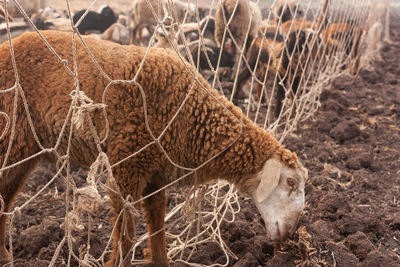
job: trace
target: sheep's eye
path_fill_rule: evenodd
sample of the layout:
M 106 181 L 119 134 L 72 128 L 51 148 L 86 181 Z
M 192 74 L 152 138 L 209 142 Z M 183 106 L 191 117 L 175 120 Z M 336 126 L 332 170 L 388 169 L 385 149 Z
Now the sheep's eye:
M 287 181 L 287 185 L 293 189 L 296 183 L 296 181 L 292 178 L 288 178 Z

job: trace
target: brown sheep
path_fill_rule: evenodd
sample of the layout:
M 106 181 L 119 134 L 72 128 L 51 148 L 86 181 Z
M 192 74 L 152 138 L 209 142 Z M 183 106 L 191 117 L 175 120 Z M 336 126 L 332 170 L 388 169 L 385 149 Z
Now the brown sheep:
M 304 207 L 304 186 L 307 173 L 295 154 L 285 149 L 267 132 L 246 118 L 239 108 L 212 89 L 200 75 L 197 81 L 187 72 L 196 70 L 190 65 L 187 69 L 177 55 L 167 49 L 151 48 L 137 79 L 145 94 L 148 118 L 145 122 L 143 97 L 137 86 L 131 83 L 118 83 L 109 87 L 104 99 L 110 130 L 107 139 L 101 146 L 112 164 L 124 159 L 153 141 L 146 125 L 150 125 L 152 133 L 159 141 L 135 156 L 113 167 L 113 175 L 123 198 L 137 200 L 174 181 L 187 172 L 171 164 L 159 145 L 163 147 L 171 160 L 182 166 L 196 169 L 196 179 L 192 174 L 180 182 L 188 185 L 208 183 L 217 179 L 223 179 L 237 186 L 240 191 L 252 197 L 265 222 L 267 232 L 272 240 L 284 240 L 295 230 L 298 219 Z M 9 131 L 0 144 L 0 165 L 3 170 L 0 182 L 0 191 L 6 204 L 5 211 L 10 211 L 14 200 L 37 163 L 44 160 L 53 160 L 55 155 L 66 155 L 68 134 L 72 126 L 69 111 L 72 101 L 69 91 L 75 80 L 35 33 L 25 33 L 13 41 L 22 90 L 8 92 L 0 95 L 0 110 L 12 118 L 14 100 L 18 99 L 15 139 L 11 140 Z M 120 45 L 87 37 L 83 38 L 98 62 L 113 80 L 134 79 L 147 48 Z M 166 194 L 165 189 L 141 201 L 144 210 L 143 215 L 149 234 L 147 260 L 154 266 L 168 266 L 164 225 Z M 77 42 L 80 88 L 96 103 L 100 103 L 107 83 L 81 44 Z M 99 148 L 96 144 L 86 121 L 81 128 L 74 129 L 68 160 L 88 166 L 97 158 Z M 122 256 L 125 260 L 122 266 L 129 266 L 130 237 L 134 234 L 134 220 L 128 216 L 127 232 L 121 230 L 122 222 L 118 219 L 113 237 L 114 245 L 109 265 L 116 266 L 119 262 L 118 241 L 121 237 Z M 44 31 L 43 35 L 59 55 L 68 62 L 73 62 L 71 36 L 68 32 Z M 0 44 L 0 91 L 14 86 L 15 80 L 8 44 Z M 88 114 L 100 138 L 105 136 L 104 114 L 100 109 Z M 0 260 L 4 262 L 10 259 L 5 247 L 6 215 L 0 218 Z M 26 99 L 38 139 L 33 136 L 24 107 L 16 92 L 23 93 Z M 110 192 L 114 212 L 118 215 L 124 206 L 119 195 Z M 37 144 L 49 149 L 46 153 L 8 169 L 3 169 L 43 150 Z M 181 110 L 163 135 L 159 137 L 186 98 Z M 55 147 L 64 122 L 69 119 L 59 144 Z M 4 158 L 10 142 L 13 143 L 7 163 Z M 205 164 L 214 155 L 213 160 Z
M 344 50 L 349 59 L 345 67 L 352 75 L 356 75 L 358 73 L 360 62 L 360 57 L 361 43 L 364 32 L 363 28 L 353 24 L 344 22 L 342 23 L 337 23 L 329 24 L 327 28 L 322 33 L 322 38 L 324 43 L 328 46 L 327 53 L 335 53 L 338 51 Z
M 264 19 L 260 25 L 259 30 L 259 35 L 261 35 L 261 36 L 267 33 L 273 33 L 277 32 L 278 26 L 275 20 L 265 19 Z
M 330 0 L 325 0 L 324 5 L 319 15 L 316 19 L 312 21 L 306 20 L 306 18 L 291 19 L 283 21 L 279 28 L 279 31 L 281 35 L 286 36 L 295 31 L 302 30 L 302 31 L 311 30 L 315 31 L 318 35 L 322 28 L 325 28 L 327 25 L 327 17 L 326 15 L 330 5 Z M 299 10 L 300 14 L 296 14 L 299 16 L 303 16 L 305 14 Z M 293 6 L 291 9 L 295 9 Z
M 218 5 L 215 16 L 215 40 L 218 47 L 233 55 L 236 63 L 233 69 L 233 74 L 239 66 L 238 64 L 239 60 L 239 56 L 243 47 L 247 50 L 253 39 L 257 37 L 258 33 L 258 30 L 262 20 L 261 11 L 259 7 L 254 3 L 247 0 L 221 0 Z M 228 28 L 232 35 L 232 37 L 227 30 L 223 41 L 226 24 L 229 24 Z M 249 26 L 250 24 L 250 29 L 248 35 L 247 34 Z M 234 42 L 236 42 L 238 47 L 237 48 Z
M 261 102 L 263 84 L 259 83 L 264 81 L 265 77 L 270 78 L 268 79 L 277 77 L 277 102 L 275 112 L 276 117 L 279 117 L 282 107 L 282 102 L 284 99 L 286 90 L 290 90 L 290 97 L 293 98 L 297 91 L 301 81 L 302 72 L 307 56 L 311 54 L 316 54 L 318 48 L 312 34 L 300 30 L 290 33 L 286 42 L 278 42 L 276 36 L 269 38 L 265 36 L 255 39 L 251 45 L 246 56 L 251 72 L 247 66 L 244 66 L 239 75 L 237 85 L 240 90 L 248 80 L 252 72 L 256 71 L 257 82 L 256 89 L 257 97 Z M 311 42 L 314 43 L 311 50 Z M 303 65 L 298 68 L 298 64 Z
M 316 23 L 312 21 L 302 20 L 290 20 L 283 23 L 282 24 L 279 28 L 279 31 L 280 35 L 284 36 L 288 36 L 291 33 L 298 30 L 302 30 L 303 31 L 311 29 L 315 29 L 316 25 Z
M 264 19 L 261 24 L 259 28 L 259 33 L 262 35 L 271 35 L 277 32 L 281 35 L 286 36 L 290 33 L 289 30 L 292 32 L 296 30 L 304 30 L 306 27 L 303 21 L 306 21 L 301 18 L 305 15 L 303 11 L 296 2 L 289 2 L 286 0 L 280 0 L 276 5 L 274 9 L 274 13 L 275 19 Z M 292 30 L 292 24 L 295 24 Z M 299 19 L 293 19 L 297 17 Z
M 275 17 L 277 21 L 277 25 L 279 20 L 282 24 L 283 23 L 287 21 L 300 18 L 304 16 L 304 12 L 302 8 L 300 7 L 296 1 L 280 0 L 279 0 L 275 7 L 274 12 Z

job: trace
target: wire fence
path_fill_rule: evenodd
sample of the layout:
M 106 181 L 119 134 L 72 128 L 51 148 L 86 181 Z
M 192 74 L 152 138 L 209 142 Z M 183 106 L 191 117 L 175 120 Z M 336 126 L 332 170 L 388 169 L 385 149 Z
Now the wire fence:
M 305 120 L 313 116 L 320 106 L 319 97 L 322 91 L 327 89 L 333 80 L 342 75 L 356 75 L 361 68 L 372 68 L 371 62 L 378 59 L 382 39 L 390 43 L 388 31 L 390 1 L 362 0 L 338 1 L 333 0 L 309 1 L 290 1 L 286 7 L 292 19 L 286 23 L 283 12 L 279 14 L 279 6 L 284 6 L 284 1 L 257 1 L 250 5 L 248 17 L 243 20 L 234 15 L 242 1 L 229 1 L 235 3 L 233 12 L 227 15 L 222 7 L 222 20 L 213 19 L 222 2 L 213 1 L 201 3 L 197 1 L 181 2 L 173 1 L 135 0 L 133 6 L 138 2 L 147 8 L 151 15 L 146 17 L 148 21 L 138 21 L 139 15 L 133 9 L 134 18 L 132 24 L 136 29 L 131 42 L 147 47 L 133 78 L 123 80 L 114 76 L 92 52 L 90 45 L 77 29 L 92 7 L 101 0 L 91 2 L 81 19 L 74 23 L 70 0 L 65 0 L 65 7 L 72 44 L 72 62 L 50 44 L 25 11 L 21 0 L 1 1 L 4 20 L 4 30 L 7 40 L 1 47 L 8 46 L 15 85 L 7 87 L 7 81 L 0 82 L 0 165 L 0 179 L 4 179 L 14 171 L 25 167 L 30 161 L 50 154 L 56 158 L 57 173 L 36 194 L 17 207 L 8 207 L 0 194 L 0 215 L 8 220 L 8 246 L 10 257 L 10 266 L 13 266 L 13 223 L 17 215 L 60 178 L 66 183 L 64 236 L 54 252 L 50 266 L 57 266 L 62 260 L 69 266 L 102 266 L 112 246 L 112 232 L 102 255 L 92 256 L 90 245 L 92 230 L 92 218 L 96 216 L 96 207 L 107 202 L 104 192 L 111 192 L 119 197 L 123 206 L 116 220 L 127 226 L 131 219 L 141 217 L 137 206 L 146 199 L 183 181 L 188 177 L 196 177 L 197 172 L 220 155 L 240 137 L 240 133 L 224 146 L 197 166 L 186 166 L 168 154 L 168 149 L 162 145 L 162 141 L 188 102 L 195 86 L 200 86 L 205 91 L 236 120 L 240 121 L 204 84 L 200 75 L 206 79 L 210 87 L 240 106 L 245 115 L 272 134 L 281 142 Z M 39 117 L 31 112 L 32 108 L 21 77 L 27 74 L 20 71 L 18 60 L 18 51 L 14 49 L 10 7 L 16 8 L 67 72 L 72 82 L 67 114 L 51 147 L 45 146 L 37 128 Z M 216 242 L 225 255 L 225 263 L 210 266 L 228 266 L 231 258 L 236 257 L 223 240 L 220 229 L 222 222 L 233 222 L 240 209 L 240 202 L 235 188 L 223 182 L 204 185 L 196 185 L 180 197 L 181 201 L 170 210 L 165 218 L 168 243 L 168 258 L 194 266 L 205 266 L 190 261 L 200 243 Z M 194 82 L 166 126 L 158 135 L 152 131 L 147 112 L 146 90 L 137 80 L 153 46 L 161 46 L 171 50 L 185 67 L 187 74 Z M 136 87 L 143 102 L 143 115 L 150 142 L 116 162 L 111 162 L 103 147 L 112 134 L 106 104 L 109 93 L 114 85 L 128 85 Z M 184 175 L 149 195 L 134 198 L 123 194 L 114 177 L 115 168 L 124 164 L 130 159 L 140 157 L 147 150 L 157 148 L 162 152 L 162 156 Z M 91 163 L 86 185 L 79 189 L 76 185 L 69 169 L 75 148 L 74 137 L 85 126 L 90 129 L 86 133 L 92 141 L 96 160 Z M 83 46 L 99 73 L 99 82 L 106 81 L 101 94 L 101 101 L 95 102 L 81 85 L 83 67 L 79 65 L 77 46 Z M 14 163 L 15 147 L 22 138 L 17 126 L 21 116 L 26 120 L 39 151 Z M 84 250 L 78 256 L 74 251 L 74 234 L 87 230 L 88 239 Z M 141 265 L 145 261 L 138 256 L 137 249 L 150 235 L 146 234 L 134 238 L 131 263 Z M 223 28 L 219 48 L 216 44 L 214 30 L 210 35 L 207 25 L 215 24 L 215 28 Z M 101 111 L 104 127 L 99 133 L 97 122 L 90 114 Z M 237 23 L 247 32 L 243 41 L 236 30 Z M 227 50 L 236 52 L 227 54 L 232 63 L 223 66 Z M 177 221 L 186 226 L 176 230 Z M 262 8 L 262 19 L 257 17 Z M 143 41 L 138 39 L 139 35 L 144 35 Z M 195 72 L 191 66 L 196 66 Z

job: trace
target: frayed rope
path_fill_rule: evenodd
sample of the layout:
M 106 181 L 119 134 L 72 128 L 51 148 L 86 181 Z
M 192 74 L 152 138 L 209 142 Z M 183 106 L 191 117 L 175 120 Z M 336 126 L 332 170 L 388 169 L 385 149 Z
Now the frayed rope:
M 101 103 L 94 104 L 93 100 L 86 96 L 84 92 L 79 90 L 73 90 L 70 94 L 71 98 L 73 99 L 77 98 L 77 105 L 74 107 L 75 111 L 73 114 L 72 119 L 72 124 L 75 125 L 76 129 L 83 128 L 85 114 L 89 112 L 92 112 L 97 109 L 103 109 L 107 107 L 105 104 L 101 104 Z

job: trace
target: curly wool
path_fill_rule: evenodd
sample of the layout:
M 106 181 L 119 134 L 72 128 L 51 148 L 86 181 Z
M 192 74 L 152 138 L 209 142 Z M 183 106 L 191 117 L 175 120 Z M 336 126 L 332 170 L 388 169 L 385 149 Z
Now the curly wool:
M 195 73 L 194 67 L 184 63 L 170 50 L 152 48 L 149 53 L 136 80 L 143 88 L 146 98 L 148 121 L 153 135 L 157 138 L 172 119 L 171 124 L 159 140 L 169 158 L 177 164 L 189 168 L 196 168 L 221 152 L 218 156 L 198 170 L 196 177 L 188 176 L 182 184 L 206 183 L 216 179 L 224 179 L 241 187 L 249 176 L 260 171 L 267 159 L 274 157 L 282 160 L 285 165 L 295 167 L 296 155 L 285 149 L 268 133 L 245 117 L 241 110 L 211 88 L 201 76 L 195 81 L 188 71 Z M 70 94 L 74 84 L 72 76 L 49 50 L 36 33 L 25 33 L 13 41 L 20 82 L 38 138 L 45 149 L 55 146 L 72 102 Z M 112 164 L 124 159 L 153 141 L 145 123 L 143 99 L 138 87 L 131 83 L 112 83 L 105 95 L 105 103 L 110 130 L 107 140 L 102 146 Z M 158 145 L 154 144 L 133 157 L 113 167 L 113 174 L 123 196 L 130 196 L 135 200 L 175 180 L 185 173 L 170 162 Z M 116 81 L 134 79 L 147 48 L 120 45 L 110 42 L 84 37 L 86 43 L 104 72 Z M 77 40 L 77 58 L 80 89 L 95 103 L 100 103 L 108 82 L 94 64 L 81 43 Z M 13 164 L 41 151 L 32 133 L 24 107 L 19 96 L 17 111 L 16 132 L 7 165 Z M 0 193 L 4 196 L 7 210 L 11 207 L 13 200 L 37 162 L 49 159 L 48 155 L 38 157 L 4 172 L 0 185 Z M 83 122 L 82 127 L 75 129 L 71 142 L 70 161 L 88 166 L 97 159 L 98 151 L 87 123 Z M 43 35 L 58 54 L 72 64 L 72 43 L 70 33 L 43 31 Z M 8 42 L 0 45 L 0 90 L 11 88 L 15 82 Z M 96 109 L 89 114 L 95 128 L 101 139 L 105 134 L 105 121 L 102 111 Z M 14 98 L 14 91 L 0 95 L 0 110 L 12 118 Z M 151 218 L 150 212 L 158 212 L 152 203 L 164 203 L 163 198 L 158 202 L 147 201 L 145 214 L 149 219 L 148 225 L 159 225 L 164 217 Z M 69 122 L 56 151 L 63 156 L 67 150 L 68 133 L 71 126 Z M 8 132 L 0 147 L 0 164 L 3 164 L 10 137 Z M 115 211 L 121 209 L 123 205 L 119 197 L 111 195 Z M 117 230 L 114 234 L 114 248 L 117 247 L 119 235 Z M 185 99 L 189 95 L 175 119 L 173 117 Z M 0 246 L 5 245 L 4 240 L 0 235 Z M 165 241 L 161 240 L 157 243 L 159 249 Z M 3 216 L 0 223 L 6 224 Z M 116 256 L 116 248 L 112 260 Z

